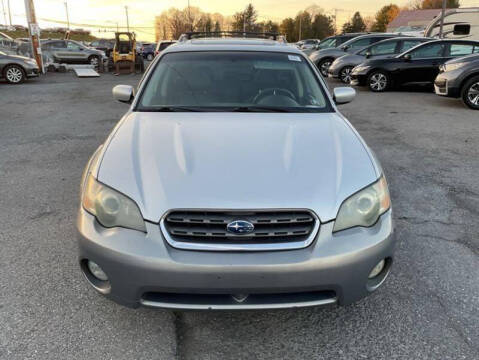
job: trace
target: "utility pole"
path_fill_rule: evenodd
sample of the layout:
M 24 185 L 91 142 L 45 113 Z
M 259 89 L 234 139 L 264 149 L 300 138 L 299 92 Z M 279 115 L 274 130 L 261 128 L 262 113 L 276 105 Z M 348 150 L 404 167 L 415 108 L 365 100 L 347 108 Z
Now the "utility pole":
M 68 3 L 66 0 L 64 3 L 66 12 L 67 23 L 67 27 L 69 31 L 70 29 L 69 13 L 68 8 Z
M 188 19 L 190 27 L 190 31 L 193 32 L 193 23 L 191 17 L 190 0 L 188 0 Z
M 303 13 L 301 13 L 299 19 L 299 37 L 298 41 L 300 41 L 302 36 L 302 17 Z
M 44 73 L 43 61 L 42 56 L 41 48 L 39 39 L 40 37 L 40 29 L 37 23 L 33 1 L 34 0 L 25 0 L 25 8 L 27 17 L 28 27 L 30 38 L 32 52 L 33 56 L 37 63 L 42 73 Z
M 130 32 L 129 27 L 129 21 L 128 10 L 128 6 L 125 6 L 126 17 L 127 25 L 127 31 Z
M 443 31 L 444 21 L 445 13 L 447 2 L 447 0 L 443 0 L 442 7 L 441 17 L 440 28 L 439 38 L 441 38 L 441 40 L 444 36 Z
M 5 26 L 7 26 L 7 22 L 6 13 L 4 0 L 2 0 L 2 4 L 3 10 L 4 20 Z
M 10 0 L 8 0 L 7 4 L 8 6 L 9 21 L 10 27 L 12 26 L 11 11 L 10 4 Z

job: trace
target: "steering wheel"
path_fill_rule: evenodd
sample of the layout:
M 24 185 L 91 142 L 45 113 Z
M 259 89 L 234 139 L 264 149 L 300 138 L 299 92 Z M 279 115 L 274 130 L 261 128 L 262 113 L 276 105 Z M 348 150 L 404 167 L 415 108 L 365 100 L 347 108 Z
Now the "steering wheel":
M 285 96 L 290 98 L 296 102 L 297 102 L 296 96 L 289 90 L 288 89 L 280 88 L 267 88 L 258 93 L 253 99 L 253 104 L 258 104 L 260 100 L 268 96 Z

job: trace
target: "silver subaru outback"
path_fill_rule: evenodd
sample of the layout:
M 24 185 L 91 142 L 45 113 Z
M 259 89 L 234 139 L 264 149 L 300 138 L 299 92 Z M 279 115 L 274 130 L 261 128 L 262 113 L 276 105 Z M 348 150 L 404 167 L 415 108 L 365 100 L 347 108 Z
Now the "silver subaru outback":
M 131 86 L 119 85 L 112 90 L 117 100 L 131 104 L 130 108 L 88 163 L 81 183 L 81 204 L 77 219 L 80 268 L 92 287 L 115 302 L 131 307 L 145 306 L 175 309 L 259 309 L 298 307 L 331 304 L 347 305 L 364 297 L 380 287 L 390 272 L 395 244 L 388 186 L 379 162 L 361 137 L 337 109 L 337 105 L 351 101 L 356 93 L 350 88 L 336 88 L 331 96 L 317 69 L 301 51 L 281 41 L 266 39 L 185 39 L 167 49 L 152 63 L 136 91 Z

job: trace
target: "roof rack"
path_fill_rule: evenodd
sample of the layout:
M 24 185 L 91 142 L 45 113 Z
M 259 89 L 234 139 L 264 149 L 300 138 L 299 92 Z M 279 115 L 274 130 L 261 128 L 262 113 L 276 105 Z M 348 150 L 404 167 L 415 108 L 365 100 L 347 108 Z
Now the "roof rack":
M 201 38 L 229 38 L 227 37 L 236 38 L 259 38 L 272 40 L 277 41 L 283 43 L 287 43 L 285 36 L 277 33 L 267 32 L 254 32 L 232 31 L 221 31 L 217 32 L 188 32 L 181 35 L 178 41 L 183 42 L 194 39 Z

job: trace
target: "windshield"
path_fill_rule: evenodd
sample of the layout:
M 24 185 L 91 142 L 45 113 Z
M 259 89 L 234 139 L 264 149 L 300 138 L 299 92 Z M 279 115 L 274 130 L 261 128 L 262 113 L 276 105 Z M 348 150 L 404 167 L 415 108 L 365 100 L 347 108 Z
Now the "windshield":
M 255 111 L 325 112 L 331 110 L 323 88 L 308 62 L 301 56 L 296 54 L 261 52 L 229 52 L 211 51 L 209 52 L 186 52 L 166 54 L 156 66 L 142 93 L 137 110 L 142 111 L 165 111 L 165 109 L 181 111 Z
M 319 48 L 322 49 L 332 47 L 334 47 L 336 42 L 336 38 L 328 38 L 330 39 L 326 39 L 319 44 Z

